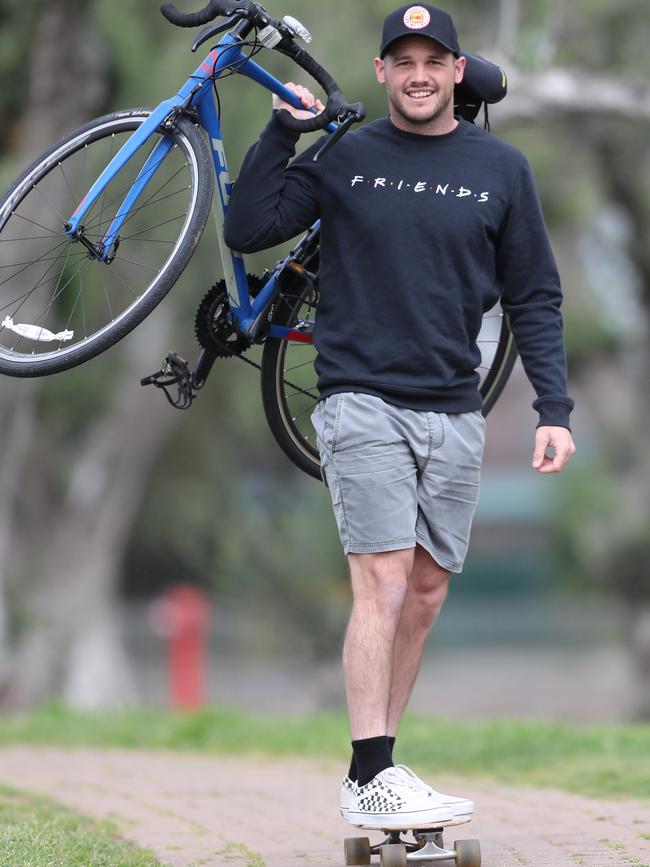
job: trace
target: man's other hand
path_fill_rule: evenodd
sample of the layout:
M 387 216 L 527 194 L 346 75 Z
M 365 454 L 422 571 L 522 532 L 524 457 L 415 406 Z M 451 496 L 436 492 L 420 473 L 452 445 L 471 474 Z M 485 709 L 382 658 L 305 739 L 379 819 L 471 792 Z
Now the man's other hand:
M 318 113 L 322 112 L 325 107 L 320 100 L 316 98 L 307 88 L 288 81 L 285 86 L 299 97 L 306 109 L 316 108 Z M 310 118 L 314 116 L 311 111 L 302 111 L 293 107 L 274 94 L 273 97 L 273 109 L 285 109 L 290 112 L 293 116 L 301 119 Z
M 536 430 L 535 445 L 532 463 L 533 468 L 542 473 L 555 473 L 560 472 L 566 463 L 576 450 L 572 438 L 571 433 L 567 428 L 552 426 L 541 426 Z M 554 449 L 554 455 L 549 457 L 546 453 L 547 449 Z

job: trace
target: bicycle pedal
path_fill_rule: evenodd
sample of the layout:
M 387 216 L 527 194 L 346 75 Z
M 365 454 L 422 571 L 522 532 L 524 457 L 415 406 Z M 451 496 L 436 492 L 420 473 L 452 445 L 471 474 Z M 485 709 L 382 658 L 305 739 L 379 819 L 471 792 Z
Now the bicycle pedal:
M 177 353 L 171 352 L 165 357 L 161 370 L 140 380 L 142 386 L 151 384 L 163 391 L 169 403 L 176 408 L 183 409 L 189 408 L 195 396 L 195 391 L 193 387 L 193 373 L 188 361 Z M 169 390 L 175 386 L 176 392 L 175 397 Z

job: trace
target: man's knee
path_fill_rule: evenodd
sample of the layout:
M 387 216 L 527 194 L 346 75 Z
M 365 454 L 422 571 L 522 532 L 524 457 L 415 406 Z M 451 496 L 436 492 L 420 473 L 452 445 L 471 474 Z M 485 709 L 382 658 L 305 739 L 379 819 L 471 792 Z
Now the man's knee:
M 413 564 L 413 548 L 403 550 L 362 554 L 352 553 L 348 555 L 348 559 L 355 601 L 372 600 L 379 603 L 384 602 L 388 604 L 401 605 L 407 590 L 409 577 Z
M 436 562 L 426 550 L 418 546 L 415 556 L 413 568 L 409 581 L 409 593 L 413 597 L 416 608 L 421 612 L 423 623 L 432 623 L 444 604 L 448 591 L 450 573 Z

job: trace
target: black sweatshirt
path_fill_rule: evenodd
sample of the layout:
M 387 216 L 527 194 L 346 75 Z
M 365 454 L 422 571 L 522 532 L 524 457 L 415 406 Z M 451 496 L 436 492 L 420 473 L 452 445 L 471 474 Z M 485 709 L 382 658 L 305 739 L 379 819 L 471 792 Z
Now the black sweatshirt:
M 321 397 L 344 391 L 364 392 L 412 409 L 454 413 L 480 409 L 482 401 L 477 390 L 481 357 L 476 342 L 484 313 L 501 298 L 526 372 L 538 396 L 532 405 L 540 412 L 540 423 L 568 427 L 573 402 L 566 394 L 566 365 L 562 329 L 560 284 L 529 163 L 521 151 L 463 120 L 447 135 L 423 135 L 402 131 L 387 116 L 350 132 L 314 164 L 311 158 L 324 139 L 320 139 L 290 164 L 299 135 L 282 127 L 274 112 L 259 141 L 248 151 L 232 193 L 225 225 L 225 242 L 237 252 L 253 252 L 288 240 L 321 218 L 320 299 L 314 334 Z

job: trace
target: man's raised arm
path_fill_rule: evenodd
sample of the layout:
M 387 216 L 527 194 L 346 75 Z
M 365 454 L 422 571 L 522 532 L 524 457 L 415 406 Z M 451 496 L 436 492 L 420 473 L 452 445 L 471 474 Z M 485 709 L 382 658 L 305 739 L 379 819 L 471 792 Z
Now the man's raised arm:
M 271 247 L 293 237 L 310 226 L 319 217 L 319 204 L 317 196 L 315 170 L 304 159 L 299 166 L 287 165 L 295 153 L 295 146 L 300 134 L 284 128 L 277 117 L 277 109 L 285 108 L 297 117 L 313 115 L 298 110 L 274 97 L 272 117 L 258 141 L 247 153 L 232 191 L 224 226 L 225 241 L 230 248 L 239 252 L 248 253 Z M 299 96 L 306 108 L 315 107 L 320 111 L 324 107 L 307 89 L 289 82 L 287 86 Z

